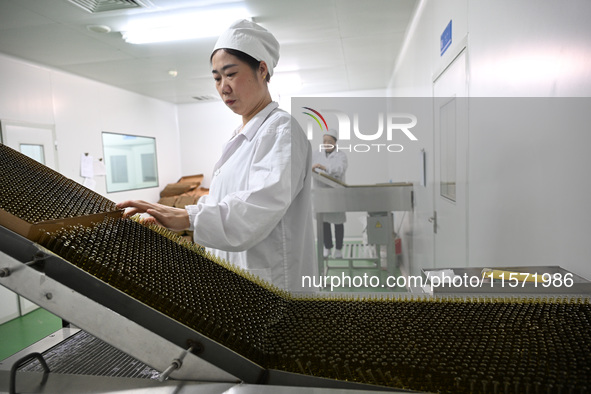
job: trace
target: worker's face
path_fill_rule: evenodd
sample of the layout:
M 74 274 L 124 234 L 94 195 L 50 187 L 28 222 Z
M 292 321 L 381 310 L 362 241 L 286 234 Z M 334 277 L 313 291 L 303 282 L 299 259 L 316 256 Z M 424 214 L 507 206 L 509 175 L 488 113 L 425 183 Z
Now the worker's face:
M 218 93 L 225 103 L 232 111 L 249 119 L 261 109 L 260 107 L 268 93 L 267 85 L 264 79 L 267 70 L 264 64 L 255 71 L 246 63 L 234 56 L 222 50 L 218 50 L 212 58 L 212 72 Z
M 331 153 L 335 150 L 336 146 L 336 139 L 329 135 L 324 135 L 323 138 L 323 143 L 325 147 L 331 145 L 332 145 L 332 148 L 328 149 L 325 149 L 325 152 L 330 153 Z

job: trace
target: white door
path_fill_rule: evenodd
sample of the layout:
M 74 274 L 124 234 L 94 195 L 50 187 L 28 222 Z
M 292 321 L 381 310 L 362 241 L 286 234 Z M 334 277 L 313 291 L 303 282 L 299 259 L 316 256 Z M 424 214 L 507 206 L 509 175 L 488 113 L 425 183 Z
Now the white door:
M 467 187 L 468 151 L 468 107 L 466 70 L 467 52 L 464 48 L 460 53 L 438 77 L 434 83 L 434 168 L 434 214 L 432 218 L 433 228 L 435 235 L 434 260 L 436 268 L 457 267 L 463 267 L 468 265 L 467 246 L 467 221 L 468 199 Z
M 28 156 L 57 171 L 53 126 L 50 126 L 2 121 L 2 142 L 6 145 Z
M 54 131 L 52 126 L 44 125 L 38 125 L 23 123 L 6 121 L 2 121 L 2 142 L 6 145 L 22 153 L 57 171 L 57 165 L 56 161 Z M 37 305 L 19 296 L 18 301 L 20 309 L 20 314 L 23 315 L 37 308 Z M 15 296 L 5 298 L 2 308 L 9 310 L 15 309 L 11 305 Z

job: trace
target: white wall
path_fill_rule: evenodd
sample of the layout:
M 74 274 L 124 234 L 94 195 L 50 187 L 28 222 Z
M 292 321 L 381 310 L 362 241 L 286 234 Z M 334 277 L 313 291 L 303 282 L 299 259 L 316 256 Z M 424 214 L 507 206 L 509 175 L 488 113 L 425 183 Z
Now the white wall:
M 181 169 L 183 175 L 204 174 L 203 186 L 208 187 L 210 183 L 214 165 L 221 155 L 223 145 L 231 138 L 233 132 L 242 122 L 241 117 L 235 114 L 221 101 L 178 105 L 178 121 L 180 133 Z
M 591 280 L 591 265 L 587 262 L 591 256 L 588 197 L 591 193 L 591 181 L 585 172 L 591 167 L 591 157 L 586 150 L 591 144 L 591 134 L 564 119 L 555 119 L 555 133 L 540 133 L 540 128 L 549 125 L 536 123 L 535 118 L 516 127 L 503 127 L 503 122 L 491 122 L 491 117 L 473 110 L 470 117 L 468 173 L 468 257 L 470 266 L 535 265 L 559 265 Z M 447 62 L 439 56 L 439 38 L 447 22 L 453 20 L 453 41 L 456 46 L 465 36 L 468 49 L 468 88 L 470 97 L 577 97 L 591 97 L 591 25 L 586 21 L 591 13 L 591 2 L 578 0 L 565 3 L 551 0 L 491 1 L 443 1 L 426 0 L 420 2 L 401 57 L 395 69 L 389 88 L 390 94 L 396 96 L 432 96 L 433 77 Z M 417 188 L 415 196 L 416 208 L 406 228 L 415 270 L 433 265 L 433 227 L 426 221 L 433 211 L 434 184 Z M 420 140 L 424 148 L 432 158 L 433 137 Z M 555 113 L 562 113 L 578 104 L 564 99 L 557 105 L 567 105 Z M 428 163 L 428 179 L 433 179 L 433 163 Z M 580 117 L 585 117 L 584 105 L 579 111 Z
M 161 189 L 168 183 L 175 182 L 180 175 L 179 135 L 178 131 L 176 106 L 92 81 L 9 57 L 0 54 L 0 120 L 31 125 L 49 125 L 54 129 L 57 143 L 57 170 L 65 176 L 79 182 L 84 181 L 80 174 L 80 154 L 87 152 L 96 158 L 103 157 L 101 133 L 105 131 L 155 137 L 157 146 L 159 187 L 118 193 L 106 193 L 105 177 L 96 177 L 96 191 L 115 202 L 130 198 L 139 198 L 157 202 Z M 0 302 L 0 323 L 17 316 L 18 310 L 17 296 L 2 287 Z
M 181 173 L 180 169 L 179 138 L 176 105 L 153 99 L 83 78 L 36 65 L 0 54 L 0 120 L 49 125 L 54 125 L 58 149 L 57 155 L 59 172 L 68 177 L 79 182 L 84 180 L 80 175 L 80 154 L 87 152 L 96 158 L 103 157 L 101 131 L 156 137 L 158 163 L 159 187 L 126 192 L 106 193 L 105 177 L 97 177 L 97 192 L 116 202 L 129 198 L 140 198 L 152 201 L 158 201 L 160 190 L 168 183 L 175 182 Z
M 471 96 L 528 96 L 565 97 L 580 96 L 587 97 L 591 95 L 591 27 L 588 21 L 591 14 L 591 3 L 586 0 L 574 0 L 565 3 L 553 0 L 525 0 L 515 1 L 504 0 L 500 1 L 471 1 L 468 8 L 470 30 Z

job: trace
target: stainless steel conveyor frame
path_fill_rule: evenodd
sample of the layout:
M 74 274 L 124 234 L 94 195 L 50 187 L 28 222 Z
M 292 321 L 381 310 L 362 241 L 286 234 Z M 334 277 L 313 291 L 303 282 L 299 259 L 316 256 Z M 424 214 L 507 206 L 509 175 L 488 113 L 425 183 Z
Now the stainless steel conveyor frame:
M 0 280 L 1 284 L 45 309 L 65 319 L 86 331 L 160 371 L 165 371 L 189 346 L 188 339 L 203 345 L 203 355 L 189 353 L 183 358 L 182 367 L 171 373 L 170 377 L 177 379 L 196 379 L 205 381 L 234 382 L 241 380 L 255 382 L 262 368 L 236 354 L 221 354 L 211 340 L 139 302 L 72 265 L 46 249 L 0 226 L 0 241 L 2 248 L 0 255 L 0 268 L 5 274 Z M 238 377 L 215 366 L 221 357 L 229 357 L 238 372 Z

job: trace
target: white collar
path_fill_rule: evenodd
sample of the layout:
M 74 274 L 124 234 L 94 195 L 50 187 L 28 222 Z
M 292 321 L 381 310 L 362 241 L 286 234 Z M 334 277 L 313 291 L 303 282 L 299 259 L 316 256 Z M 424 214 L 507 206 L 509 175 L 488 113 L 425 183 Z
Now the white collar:
M 254 116 L 246 125 L 238 127 L 233 134 L 233 138 L 237 135 L 242 134 L 248 140 L 252 140 L 260 127 L 274 109 L 278 108 L 278 103 L 273 101 L 264 108 L 256 114 Z

